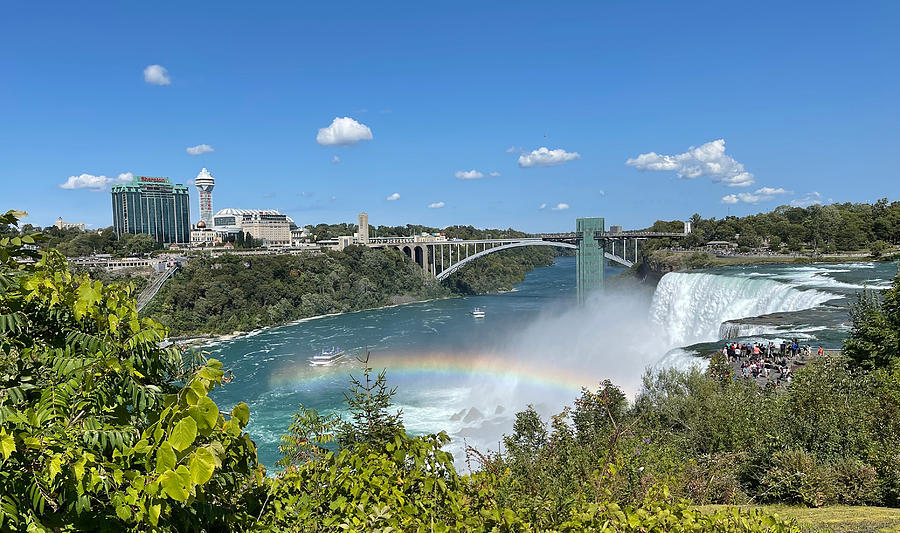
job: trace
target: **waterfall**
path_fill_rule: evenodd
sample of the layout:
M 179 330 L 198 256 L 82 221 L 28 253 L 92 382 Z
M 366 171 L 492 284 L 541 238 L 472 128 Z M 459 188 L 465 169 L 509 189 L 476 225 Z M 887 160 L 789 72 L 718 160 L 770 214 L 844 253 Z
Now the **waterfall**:
M 658 284 L 651 306 L 651 318 L 666 334 L 668 346 L 684 346 L 700 342 L 708 342 L 720 339 L 720 328 L 725 321 L 778 312 L 798 311 L 815 307 L 837 296 L 813 289 L 803 290 L 791 284 L 758 277 L 724 275 L 705 273 L 675 273 L 666 273 Z

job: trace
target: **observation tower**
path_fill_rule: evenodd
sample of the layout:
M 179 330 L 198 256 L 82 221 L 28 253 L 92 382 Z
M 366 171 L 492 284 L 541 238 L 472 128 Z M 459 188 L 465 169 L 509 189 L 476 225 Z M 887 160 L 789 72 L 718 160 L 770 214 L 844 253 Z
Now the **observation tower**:
M 205 222 L 207 226 L 211 226 L 213 213 L 212 208 L 212 192 L 216 181 L 206 168 L 203 168 L 200 173 L 196 176 L 195 185 L 197 187 L 199 196 L 200 220 Z

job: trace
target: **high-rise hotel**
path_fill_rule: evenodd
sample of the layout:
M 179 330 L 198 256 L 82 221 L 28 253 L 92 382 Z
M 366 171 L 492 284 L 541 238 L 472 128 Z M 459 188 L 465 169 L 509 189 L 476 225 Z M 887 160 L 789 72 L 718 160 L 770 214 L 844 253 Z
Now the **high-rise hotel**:
M 190 243 L 190 217 L 188 188 L 180 184 L 173 184 L 169 178 L 161 177 L 135 176 L 132 182 L 112 187 L 113 226 L 118 238 L 127 233 L 137 234 L 145 233 L 150 235 L 159 242 L 165 244 Z

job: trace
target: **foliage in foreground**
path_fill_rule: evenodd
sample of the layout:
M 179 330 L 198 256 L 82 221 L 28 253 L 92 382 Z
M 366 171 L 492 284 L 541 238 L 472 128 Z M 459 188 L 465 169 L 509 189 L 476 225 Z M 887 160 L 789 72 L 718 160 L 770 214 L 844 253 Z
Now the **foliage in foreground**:
M 486 468 L 469 476 L 459 476 L 449 453 L 440 449 L 450 440 L 445 433 L 412 437 L 404 431 L 398 414 L 391 414 L 393 390 L 386 389 L 384 372 L 370 380 L 371 367 L 366 366 L 364 379 L 352 379 L 351 393 L 347 397 L 351 419 L 344 421 L 301 408 L 289 432 L 282 438 L 283 472 L 271 483 L 264 514 L 257 527 L 264 530 L 287 531 L 551 531 L 571 532 L 594 531 L 640 532 L 655 531 L 797 531 L 790 523 L 757 511 L 722 510 L 704 514 L 671 495 L 665 488 L 651 488 L 641 501 L 617 503 L 609 489 L 593 490 L 605 483 L 577 487 L 556 502 L 563 512 L 550 512 L 551 500 L 538 503 L 505 498 L 501 487 L 514 486 L 521 481 L 519 473 L 497 467 L 503 463 L 473 452 Z M 343 445 L 337 450 L 332 446 L 337 439 Z M 610 472 L 616 467 L 607 463 Z
M 184 362 L 179 351 L 158 347 L 165 334 L 159 323 L 138 317 L 130 288 L 91 281 L 86 275 L 73 275 L 60 255 L 50 251 L 32 268 L 16 260 L 29 254 L 18 242 L 5 242 L 0 255 L 0 488 L 0 529 L 38 531 L 198 530 L 210 526 L 226 528 L 246 517 L 243 491 L 262 483 L 262 472 L 257 468 L 255 445 L 241 429 L 248 423 L 249 409 L 242 403 L 223 415 L 207 393 L 222 382 L 224 373 L 219 362 Z M 2 222 L 15 224 L 16 215 L 8 212 Z
M 179 352 L 159 346 L 166 333 L 160 323 L 138 316 L 129 286 L 105 285 L 70 273 L 63 259 L 51 251 L 32 267 L 18 258 L 37 255 L 24 248 L 27 241 L 0 241 L 0 488 L 0 529 L 12 531 L 698 531 L 793 531 L 792 527 L 775 518 L 754 512 L 727 510 L 705 515 L 660 488 L 648 487 L 639 498 L 622 498 L 610 483 L 623 468 L 622 451 L 596 462 L 588 480 L 572 492 L 541 500 L 529 491 L 527 470 L 517 470 L 512 458 L 484 458 L 484 469 L 468 477 L 457 474 L 449 454 L 440 449 L 447 439 L 445 434 L 411 437 L 404 432 L 399 416 L 393 416 L 384 375 L 359 381 L 348 396 L 354 416 L 346 421 L 323 419 L 315 413 L 301 411 L 285 440 L 285 469 L 276 478 L 264 478 L 252 440 L 243 431 L 251 413 L 243 402 L 224 414 L 207 394 L 223 383 L 225 374 L 219 361 L 185 361 Z M 521 449 L 533 451 L 539 440 L 519 439 Z M 15 225 L 16 215 L 8 212 L 0 222 Z M 584 418 L 585 429 L 601 421 Z M 330 441 L 337 435 L 341 448 Z

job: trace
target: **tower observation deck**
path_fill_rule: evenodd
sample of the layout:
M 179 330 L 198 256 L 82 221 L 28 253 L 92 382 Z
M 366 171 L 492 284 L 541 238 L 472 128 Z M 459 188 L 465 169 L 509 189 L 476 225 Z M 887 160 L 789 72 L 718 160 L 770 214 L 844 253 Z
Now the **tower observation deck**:
M 215 180 L 209 171 L 204 167 L 195 179 L 195 185 L 198 189 L 200 213 L 200 220 L 204 221 L 208 226 L 212 226 L 212 218 L 213 214 L 212 207 L 212 192 L 215 185 Z

